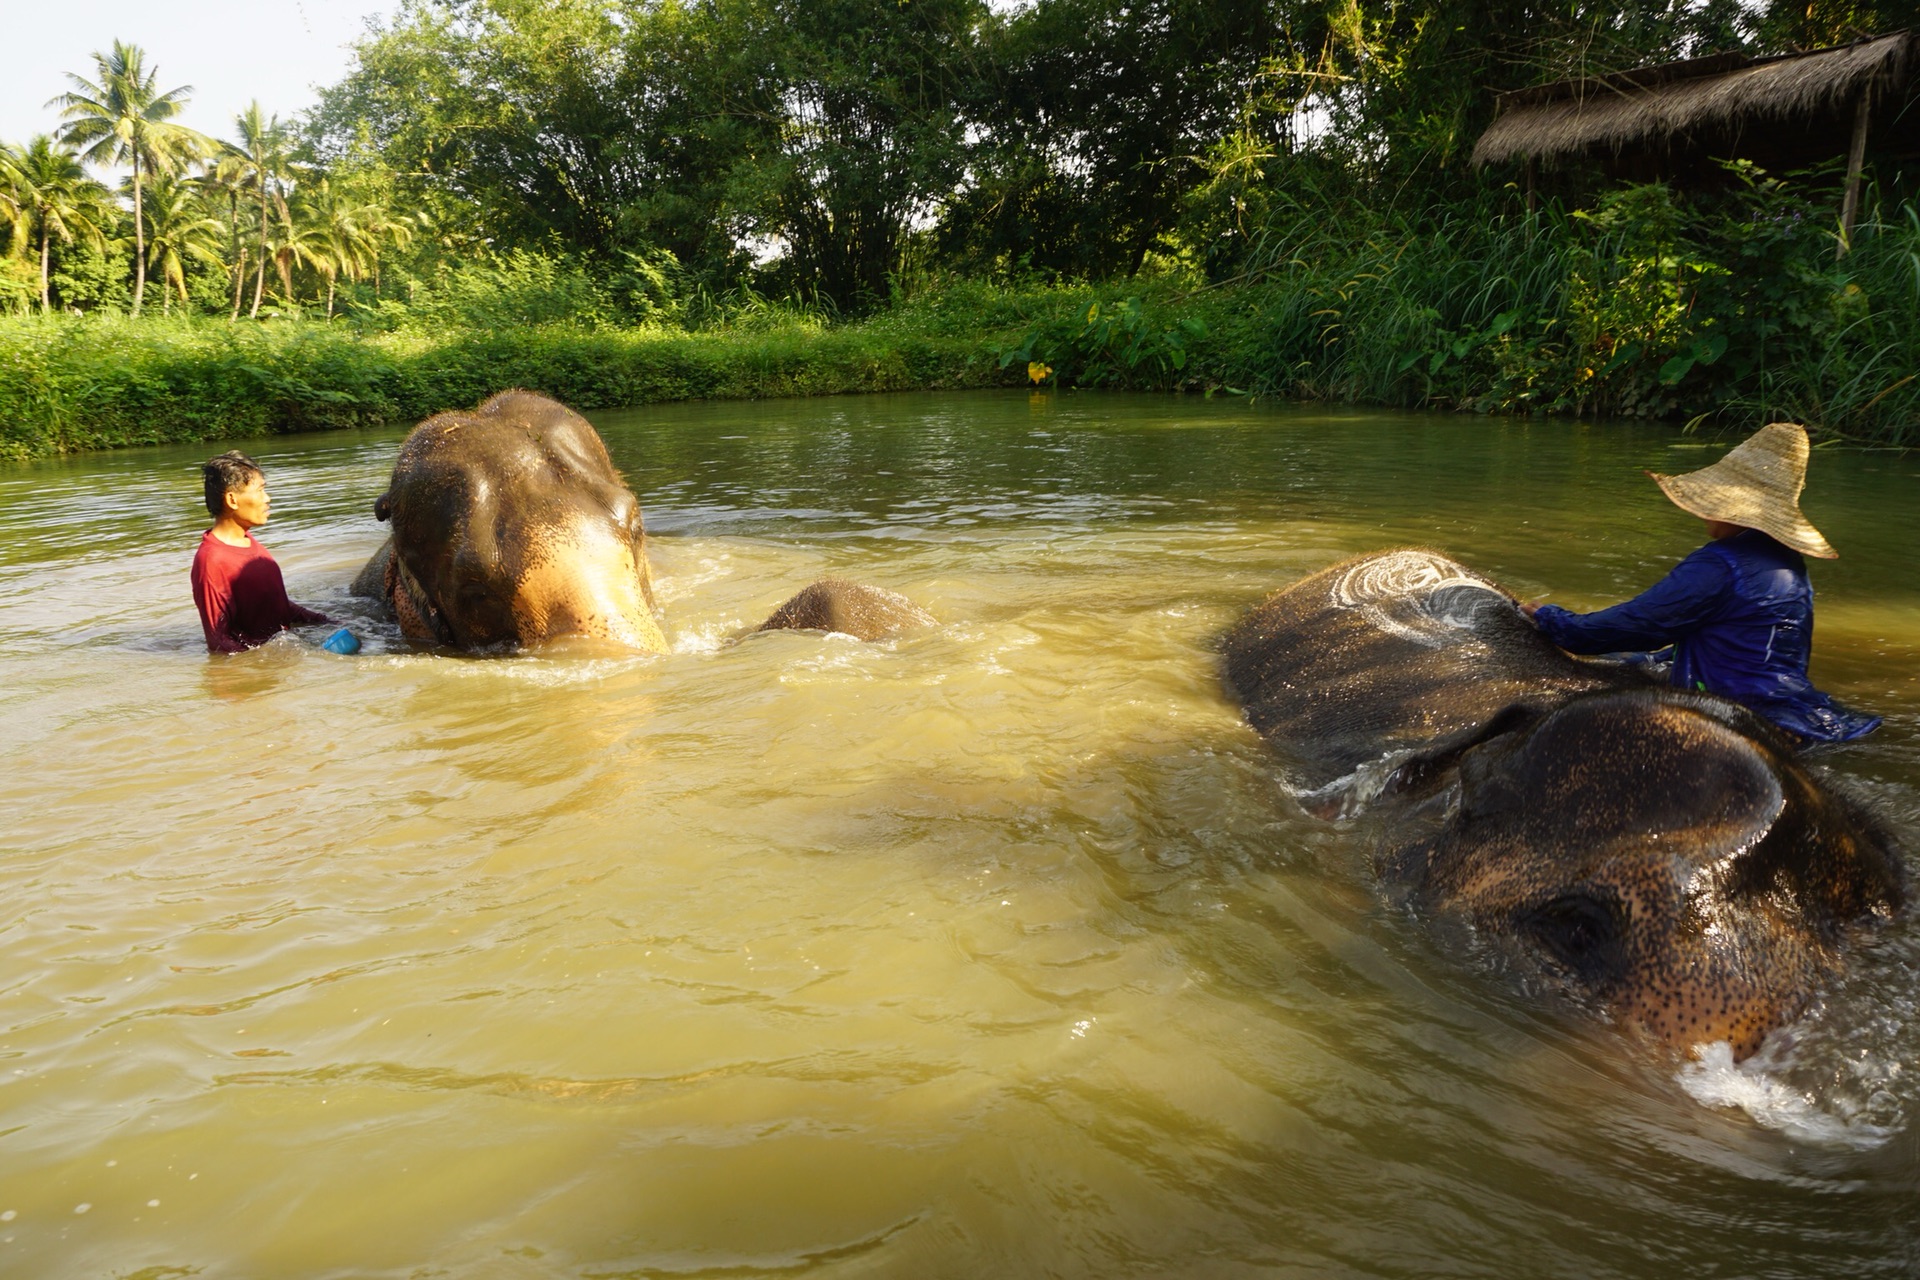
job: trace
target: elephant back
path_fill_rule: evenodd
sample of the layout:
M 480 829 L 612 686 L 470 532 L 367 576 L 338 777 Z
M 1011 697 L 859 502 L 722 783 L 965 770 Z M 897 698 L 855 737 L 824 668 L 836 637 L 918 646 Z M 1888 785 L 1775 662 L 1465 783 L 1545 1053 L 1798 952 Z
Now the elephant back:
M 1352 559 L 1333 566 L 1271 596 L 1228 631 L 1223 642 L 1225 679 L 1253 726 L 1280 753 L 1294 784 L 1310 792 L 1333 784 L 1370 762 L 1471 741 L 1517 711 L 1543 713 L 1586 691 L 1644 685 L 1645 678 L 1622 664 L 1584 661 L 1565 654 L 1539 634 L 1508 593 L 1491 581 L 1435 551 L 1407 548 Z

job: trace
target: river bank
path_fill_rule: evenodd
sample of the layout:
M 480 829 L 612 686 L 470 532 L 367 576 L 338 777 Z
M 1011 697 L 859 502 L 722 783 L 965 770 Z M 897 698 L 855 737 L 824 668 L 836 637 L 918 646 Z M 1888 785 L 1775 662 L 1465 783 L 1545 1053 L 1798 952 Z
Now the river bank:
M 1280 219 L 1245 277 L 1213 284 L 1177 262 L 1108 286 L 952 279 L 920 280 L 874 316 L 847 320 L 791 304 L 758 302 L 690 322 L 683 307 L 643 323 L 586 307 L 557 284 L 537 296 L 437 310 L 388 302 L 349 317 L 230 323 L 222 317 L 16 316 L 0 318 L 0 456 L 18 459 L 114 447 L 409 422 L 520 385 L 586 410 L 682 401 L 1024 385 L 1032 378 L 1063 386 L 1230 394 L 1375 407 L 1642 419 L 1743 430 L 1776 417 L 1805 422 L 1817 438 L 1906 447 L 1920 437 L 1920 212 L 1909 204 L 1858 229 L 1850 255 L 1838 257 L 1809 200 L 1758 180 L 1741 202 L 1702 211 L 1678 205 L 1663 187 L 1624 187 L 1583 210 L 1505 216 L 1495 206 Z
M 231 325 L 219 320 L 132 321 L 73 317 L 0 321 L 0 454 L 15 459 L 134 445 L 179 443 L 412 421 L 444 409 L 468 406 L 507 386 L 531 387 L 584 410 L 694 399 L 735 399 L 995 385 L 1004 380 L 1001 369 L 976 342 L 864 325 L 830 329 L 793 322 L 760 332 L 697 333 L 658 328 L 598 331 L 557 327 L 369 334 L 319 322 Z

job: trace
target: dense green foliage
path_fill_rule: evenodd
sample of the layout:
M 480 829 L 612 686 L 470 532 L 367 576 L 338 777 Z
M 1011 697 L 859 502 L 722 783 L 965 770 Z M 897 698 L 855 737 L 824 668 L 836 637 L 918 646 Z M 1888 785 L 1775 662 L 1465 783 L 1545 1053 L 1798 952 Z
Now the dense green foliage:
M 0 318 L 0 456 L 24 458 L 49 452 L 232 437 L 415 420 L 447 407 L 472 405 L 506 386 L 533 388 L 584 409 L 690 398 L 750 398 L 996 385 L 1025 379 L 1024 370 L 1004 371 L 978 337 L 979 312 L 906 311 L 854 325 L 832 326 L 782 307 L 743 311 L 725 331 L 691 332 L 676 327 L 470 326 L 369 333 L 318 324 L 254 326 L 187 318 L 135 322 L 119 316 Z
M 1474 173 L 1465 158 L 1500 89 L 1726 49 L 1781 51 L 1920 22 L 1920 0 L 1670 0 L 1544 5 L 1535 0 L 635 0 L 407 0 L 359 42 L 351 72 L 296 121 L 243 112 L 222 142 L 179 126 L 182 102 L 137 47 L 114 40 L 90 76 L 71 75 L 61 131 L 0 149 L 0 312 L 28 313 L 0 324 L 0 430 L 10 454 L 416 416 L 518 382 L 591 406 L 671 397 L 1022 381 L 1031 361 L 1057 382 L 1525 412 L 1804 418 L 1821 431 L 1896 442 L 1920 436 L 1920 222 L 1903 173 L 1874 169 L 1866 224 L 1837 260 L 1833 173 L 1779 177 L 1743 167 L 1709 195 L 1570 175 L 1531 213 L 1508 172 Z M 116 194 L 85 170 L 114 159 L 131 170 Z
M 1920 408 L 1920 219 L 1905 205 L 1897 223 L 1864 227 L 1851 256 L 1835 259 L 1831 204 L 1746 170 L 1736 190 L 1716 204 L 1681 204 L 1660 184 L 1622 188 L 1580 211 L 1500 214 L 1502 192 L 1421 215 L 1346 208 L 1338 228 L 1300 218 L 1290 224 L 1293 235 L 1265 243 L 1266 266 L 1224 309 L 1222 345 L 1239 353 L 1221 373 L 1243 387 L 1275 395 L 1509 412 L 1544 411 L 1686 418 L 1714 414 L 1739 423 L 1778 414 L 1863 439 L 1911 440 Z

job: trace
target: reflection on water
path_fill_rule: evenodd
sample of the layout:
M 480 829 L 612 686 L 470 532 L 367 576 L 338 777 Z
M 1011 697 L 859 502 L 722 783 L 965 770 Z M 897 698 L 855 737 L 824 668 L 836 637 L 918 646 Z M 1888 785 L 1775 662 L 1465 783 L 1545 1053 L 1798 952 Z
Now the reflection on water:
M 270 543 L 298 600 L 354 619 L 368 646 L 348 659 L 287 639 L 229 661 L 205 658 L 187 589 L 203 448 L 135 451 L 0 472 L 0 958 L 0 1273 L 12 1276 L 1247 1274 L 1911 1274 L 1920 1158 L 1914 925 L 1882 935 L 1806 1023 L 1757 1067 L 1677 1063 L 1524 993 L 1376 897 L 1355 834 L 1300 814 L 1217 686 L 1210 640 L 1264 592 L 1348 552 L 1425 542 L 1524 592 L 1591 606 L 1638 590 L 1699 540 L 1640 472 L 1701 466 L 1718 452 L 1662 430 L 1266 409 L 1219 401 L 983 395 L 676 407 L 601 416 L 602 431 L 645 505 L 673 653 L 637 659 L 563 653 L 480 661 L 412 654 L 343 591 L 383 533 L 369 516 L 400 432 L 257 442 L 276 498 Z M 1913 843 L 1920 826 L 1920 587 L 1910 568 L 1920 464 L 1895 454 L 1820 452 L 1805 504 L 1844 557 L 1818 566 L 1817 680 L 1889 721 L 1875 740 L 1829 757 Z M 781 632 L 729 643 L 803 583 L 831 571 L 904 592 L 941 619 L 934 633 L 885 645 Z

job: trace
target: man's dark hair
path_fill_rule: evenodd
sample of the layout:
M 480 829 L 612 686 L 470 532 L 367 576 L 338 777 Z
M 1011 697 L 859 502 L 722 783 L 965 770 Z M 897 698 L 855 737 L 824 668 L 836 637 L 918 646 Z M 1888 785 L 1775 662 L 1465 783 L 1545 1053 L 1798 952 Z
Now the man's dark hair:
M 249 456 L 237 450 L 232 450 L 207 460 L 203 467 L 205 503 L 210 514 L 217 519 L 225 513 L 225 496 L 228 492 L 245 488 L 257 477 L 263 476 L 263 471 Z

